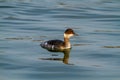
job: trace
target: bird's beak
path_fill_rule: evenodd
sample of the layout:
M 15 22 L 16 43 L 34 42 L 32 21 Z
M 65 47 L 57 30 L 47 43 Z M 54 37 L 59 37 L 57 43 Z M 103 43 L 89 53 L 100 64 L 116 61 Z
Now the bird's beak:
M 74 36 L 79 36 L 79 35 L 75 33 Z

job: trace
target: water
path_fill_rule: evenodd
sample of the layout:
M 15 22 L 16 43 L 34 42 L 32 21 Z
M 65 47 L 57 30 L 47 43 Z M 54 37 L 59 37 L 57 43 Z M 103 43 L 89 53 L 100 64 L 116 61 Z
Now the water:
M 109 80 L 120 80 L 120 4 L 120 0 L 0 0 L 0 80 L 69 80 Z M 71 38 L 72 50 L 71 48 L 70 52 L 68 56 L 64 58 L 64 54 L 59 52 L 50 52 L 40 47 L 39 44 L 43 41 L 51 39 L 63 39 L 63 33 L 66 28 L 73 28 L 79 36 Z

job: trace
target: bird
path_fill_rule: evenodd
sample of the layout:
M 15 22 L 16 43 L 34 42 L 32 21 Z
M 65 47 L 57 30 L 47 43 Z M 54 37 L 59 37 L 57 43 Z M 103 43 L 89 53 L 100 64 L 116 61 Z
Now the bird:
M 56 39 L 54 40 L 49 40 L 41 43 L 40 45 L 41 47 L 46 49 L 50 51 L 62 51 L 66 49 L 70 49 L 71 48 L 70 37 L 74 36 L 78 36 L 78 34 L 77 34 L 72 30 L 74 29 L 69 28 L 65 30 L 64 35 L 64 40 L 63 41 L 61 40 Z

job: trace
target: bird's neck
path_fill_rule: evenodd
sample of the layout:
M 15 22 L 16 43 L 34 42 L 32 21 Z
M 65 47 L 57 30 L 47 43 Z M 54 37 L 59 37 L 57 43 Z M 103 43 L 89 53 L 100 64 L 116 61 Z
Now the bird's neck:
M 64 46 L 67 48 L 71 48 L 71 46 L 69 38 L 64 37 Z

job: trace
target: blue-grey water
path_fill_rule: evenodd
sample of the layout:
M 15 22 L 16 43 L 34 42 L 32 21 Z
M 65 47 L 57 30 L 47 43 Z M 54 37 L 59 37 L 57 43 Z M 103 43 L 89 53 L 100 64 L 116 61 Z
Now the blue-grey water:
M 0 0 L 0 80 L 120 80 L 120 0 Z M 65 63 L 63 59 L 64 54 L 60 52 L 50 52 L 44 49 L 39 46 L 41 42 L 51 39 L 63 39 L 63 34 L 65 29 L 72 28 L 79 36 L 72 37 L 71 40 L 72 48 L 66 60 L 68 64 Z

